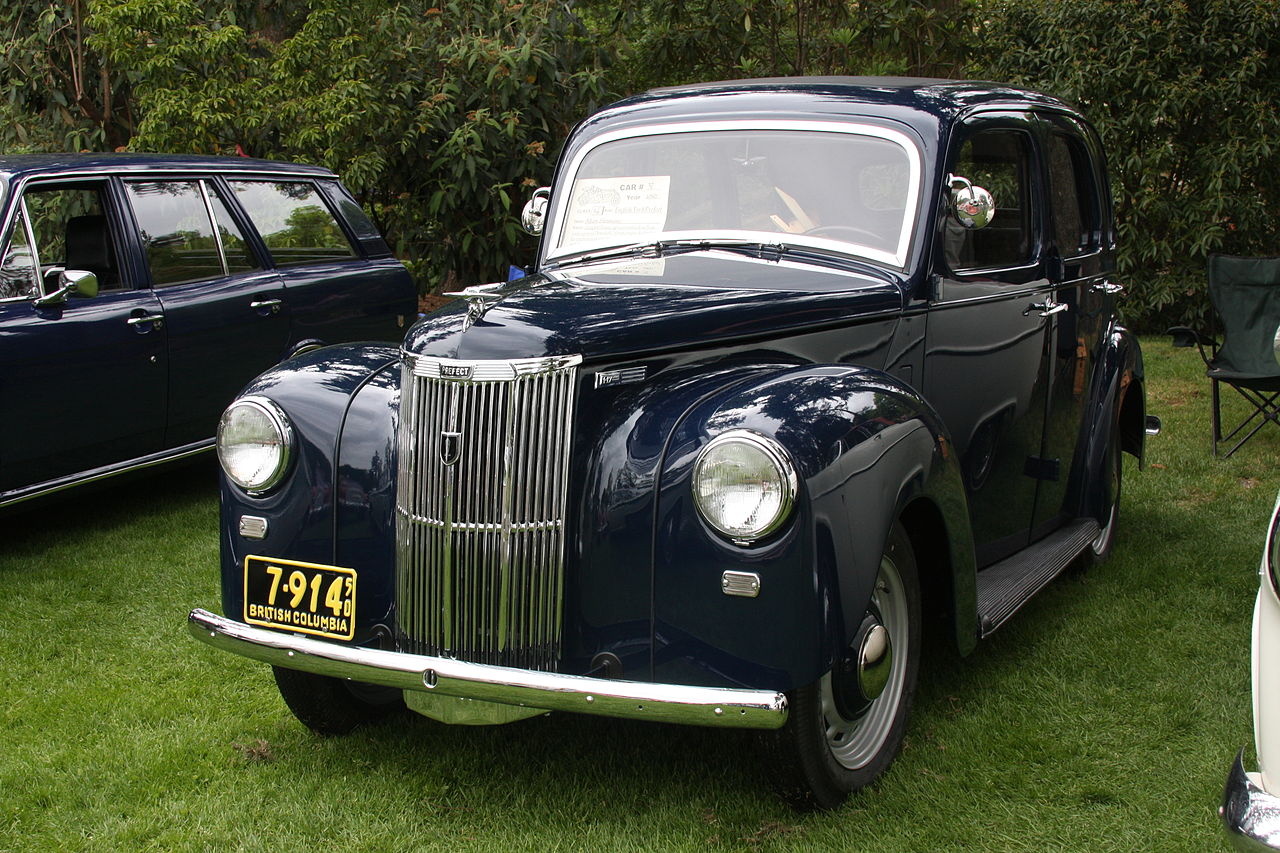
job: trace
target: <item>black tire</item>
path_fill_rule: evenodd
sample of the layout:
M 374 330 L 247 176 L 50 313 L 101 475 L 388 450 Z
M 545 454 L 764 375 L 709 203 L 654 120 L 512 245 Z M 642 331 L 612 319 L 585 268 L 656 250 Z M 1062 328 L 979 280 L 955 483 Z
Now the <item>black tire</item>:
M 1089 552 L 1091 566 L 1106 562 L 1112 552 L 1116 539 L 1119 518 L 1123 468 L 1119 437 L 1113 434 L 1107 450 L 1106 467 L 1105 499 L 1107 508 L 1106 521 L 1097 537 L 1091 544 Z
M 299 721 L 316 733 L 327 736 L 345 735 L 362 724 L 377 721 L 405 709 L 401 690 L 347 681 L 340 679 L 274 666 L 273 672 L 280 693 L 290 710 Z
M 817 682 L 789 692 L 789 720 L 780 730 L 762 733 L 761 742 L 766 772 L 781 797 L 800 809 L 837 808 L 852 793 L 875 781 L 889 766 L 900 750 L 909 719 L 919 667 L 921 639 L 920 591 L 913 549 L 901 525 L 894 523 L 885 548 L 870 608 L 889 632 L 892 645 L 892 660 L 888 685 L 861 715 L 847 719 L 836 705 L 830 672 Z

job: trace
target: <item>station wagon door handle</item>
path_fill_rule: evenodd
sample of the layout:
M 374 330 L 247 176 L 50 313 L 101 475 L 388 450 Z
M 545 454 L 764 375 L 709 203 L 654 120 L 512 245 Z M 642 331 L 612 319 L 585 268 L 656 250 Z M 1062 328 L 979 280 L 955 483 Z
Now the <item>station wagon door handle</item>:
M 148 330 L 143 328 L 144 324 L 149 324 L 151 329 L 159 329 L 163 327 L 163 314 L 142 314 L 142 315 L 130 317 L 126 322 L 141 334 Z
M 1041 303 L 1033 303 L 1026 308 L 1023 312 L 1023 316 L 1027 316 L 1033 311 L 1038 311 L 1040 317 L 1048 317 L 1066 310 L 1070 307 L 1068 303 L 1061 303 L 1054 301 L 1051 296 Z
M 1091 289 L 1096 292 L 1107 294 L 1118 294 L 1124 290 L 1124 286 L 1108 281 L 1104 281 L 1093 285 Z
M 279 313 L 282 302 L 280 299 L 270 299 L 256 300 L 250 303 L 250 307 L 255 310 L 269 309 L 271 314 Z

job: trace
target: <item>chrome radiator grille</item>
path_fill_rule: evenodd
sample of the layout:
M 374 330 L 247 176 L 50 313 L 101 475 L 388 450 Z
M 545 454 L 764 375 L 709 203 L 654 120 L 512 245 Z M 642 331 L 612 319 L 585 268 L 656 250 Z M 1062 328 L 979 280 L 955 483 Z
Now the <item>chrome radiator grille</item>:
M 579 356 L 501 361 L 463 361 L 405 355 L 402 382 L 397 509 L 397 600 L 400 641 L 411 652 L 444 655 L 475 662 L 552 671 L 559 659 L 566 496 L 573 406 Z

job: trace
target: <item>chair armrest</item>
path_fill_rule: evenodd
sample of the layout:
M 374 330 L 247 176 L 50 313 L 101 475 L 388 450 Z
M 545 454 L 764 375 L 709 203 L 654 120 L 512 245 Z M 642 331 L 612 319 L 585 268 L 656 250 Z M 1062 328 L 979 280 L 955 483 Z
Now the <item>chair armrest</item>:
M 1170 327 L 1165 333 L 1172 336 L 1172 346 L 1177 347 L 1206 346 L 1217 347 L 1217 341 L 1213 338 L 1203 334 L 1191 327 Z

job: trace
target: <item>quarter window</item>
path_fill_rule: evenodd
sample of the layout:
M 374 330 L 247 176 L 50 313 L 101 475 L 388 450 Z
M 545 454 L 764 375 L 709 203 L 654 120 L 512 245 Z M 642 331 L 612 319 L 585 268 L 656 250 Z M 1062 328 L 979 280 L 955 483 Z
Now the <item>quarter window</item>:
M 1034 243 L 1031 194 L 1031 151 L 1029 135 L 1018 130 L 990 130 L 977 133 L 963 143 L 952 173 L 967 178 L 973 184 L 987 189 L 994 198 L 996 212 L 992 222 L 983 229 L 966 230 L 949 215 L 946 219 L 944 244 L 947 261 L 952 270 L 1004 269 L 1022 266 L 1033 260 Z
M 10 237 L 0 267 L 0 299 L 27 298 L 39 295 L 39 276 L 36 269 L 36 260 L 27 234 L 25 217 L 20 209 L 14 222 Z
M 130 182 L 127 186 L 154 284 L 160 287 L 220 277 L 255 269 L 259 266 L 249 250 L 239 228 L 213 187 L 204 181 L 168 181 L 164 182 Z
M 285 267 L 355 258 L 353 247 L 314 185 L 308 182 L 232 181 L 231 185 L 240 203 L 256 226 L 278 267 Z

